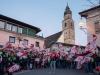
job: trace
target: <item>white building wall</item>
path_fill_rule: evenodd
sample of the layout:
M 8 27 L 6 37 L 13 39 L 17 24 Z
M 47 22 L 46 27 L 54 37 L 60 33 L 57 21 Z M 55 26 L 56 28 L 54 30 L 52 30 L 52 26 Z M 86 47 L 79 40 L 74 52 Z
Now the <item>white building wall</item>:
M 88 12 L 88 18 L 86 20 L 86 26 L 88 31 L 87 42 L 91 41 L 93 39 L 92 34 L 95 34 L 95 30 L 94 23 L 99 20 L 100 22 L 100 12 L 96 11 L 98 10 L 94 10 L 90 12 Z M 97 46 L 100 46 L 100 33 L 95 35 L 97 35 L 97 41 L 96 42 Z M 99 16 L 98 17 L 98 15 L 99 15 Z
M 57 42 L 61 42 L 64 43 L 64 34 L 63 32 L 59 38 L 58 38 Z

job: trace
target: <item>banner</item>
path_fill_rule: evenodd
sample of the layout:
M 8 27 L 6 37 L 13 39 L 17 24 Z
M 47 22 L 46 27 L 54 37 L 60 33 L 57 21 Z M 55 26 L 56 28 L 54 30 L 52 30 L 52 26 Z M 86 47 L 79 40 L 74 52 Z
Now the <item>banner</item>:
M 5 50 L 7 48 L 12 46 L 12 43 L 11 45 L 9 41 L 7 42 L 6 43 L 3 47 L 2 49 Z
M 37 61 L 40 61 L 40 58 L 36 58 L 33 60 Z
M 7 68 L 7 71 L 12 72 L 14 72 L 22 68 L 22 67 L 16 64 L 12 66 Z

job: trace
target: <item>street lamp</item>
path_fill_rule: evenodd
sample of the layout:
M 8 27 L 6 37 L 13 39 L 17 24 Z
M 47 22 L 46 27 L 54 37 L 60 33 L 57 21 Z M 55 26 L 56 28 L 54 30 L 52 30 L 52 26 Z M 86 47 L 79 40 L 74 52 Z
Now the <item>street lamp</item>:
M 85 34 L 87 34 L 87 32 L 86 32 L 87 31 L 87 28 L 83 28 L 84 22 L 80 22 L 78 24 L 79 25 L 81 30 L 83 30 L 85 32 Z M 86 31 L 85 30 L 86 30 Z

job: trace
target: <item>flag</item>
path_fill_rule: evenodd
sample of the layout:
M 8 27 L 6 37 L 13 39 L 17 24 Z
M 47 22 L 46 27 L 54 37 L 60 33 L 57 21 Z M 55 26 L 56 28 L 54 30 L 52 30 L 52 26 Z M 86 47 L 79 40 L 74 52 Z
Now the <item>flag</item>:
M 40 47 L 37 47 L 36 50 L 36 52 L 40 52 L 41 48 L 40 50 Z
M 18 52 L 17 55 L 18 56 L 22 56 L 22 52 Z
M 77 65 L 77 69 L 81 69 L 82 68 L 82 64 L 78 62 L 75 64 Z
M 36 58 L 33 60 L 37 61 L 40 61 L 40 58 Z
M 63 48 L 63 45 L 62 44 L 58 44 L 59 49 Z
M 27 56 L 25 52 L 23 50 L 22 52 L 22 56 L 23 58 L 27 58 Z
M 77 54 L 77 56 L 81 56 L 88 57 L 95 57 L 97 55 L 89 51 L 88 51 L 82 54 Z
M 16 64 L 12 66 L 7 68 L 6 70 L 10 72 L 14 72 L 22 68 L 22 67 Z
M 12 50 L 18 51 L 20 49 L 16 46 L 14 46 L 13 45 Z
M 26 53 L 23 51 L 20 52 L 19 53 L 18 51 L 17 56 L 20 56 L 24 58 L 27 58 Z
M 96 42 L 97 36 L 94 34 L 92 34 L 94 42 L 95 40 Z
M 76 47 L 77 53 L 78 54 L 82 53 L 81 47 L 79 46 Z
M 43 59 L 42 60 L 42 64 L 40 65 L 44 65 L 46 62 L 46 58 L 45 58 Z
M 77 61 L 77 69 L 81 69 L 82 67 L 82 60 L 85 58 L 83 56 L 79 56 L 74 60 Z
M 7 48 L 12 46 L 13 45 L 9 43 L 11 42 L 6 42 L 6 43 L 3 47 L 2 49 L 5 50 Z
M 33 48 L 34 46 L 34 44 L 31 44 L 30 48 Z
M 77 51 L 76 46 L 74 46 L 71 48 L 71 52 L 69 53 L 75 53 L 73 54 L 77 53 Z
M 92 36 L 93 36 L 93 39 L 89 42 L 88 43 L 86 46 L 85 51 L 90 51 L 97 50 L 96 41 L 97 37 L 94 33 Z
M 75 55 L 77 52 L 76 46 L 73 46 L 71 49 L 70 53 L 68 54 L 68 58 L 72 58 L 74 55 L 75 57 Z
M 25 47 L 23 48 L 29 49 L 24 43 L 21 44 Z
M 84 57 L 83 56 L 79 56 L 74 60 L 76 61 L 80 63 L 82 62 L 80 61 L 82 61 Z
M 81 61 L 81 65 L 82 64 L 86 62 L 89 62 L 91 59 L 91 57 L 83 57 L 85 58 Z

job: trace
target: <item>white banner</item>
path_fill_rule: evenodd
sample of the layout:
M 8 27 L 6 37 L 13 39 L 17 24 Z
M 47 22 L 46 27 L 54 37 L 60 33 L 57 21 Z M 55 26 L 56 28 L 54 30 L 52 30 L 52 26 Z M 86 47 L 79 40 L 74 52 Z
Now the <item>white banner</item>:
M 14 72 L 20 69 L 20 66 L 16 64 L 12 66 L 8 69 L 6 69 L 10 72 Z

